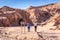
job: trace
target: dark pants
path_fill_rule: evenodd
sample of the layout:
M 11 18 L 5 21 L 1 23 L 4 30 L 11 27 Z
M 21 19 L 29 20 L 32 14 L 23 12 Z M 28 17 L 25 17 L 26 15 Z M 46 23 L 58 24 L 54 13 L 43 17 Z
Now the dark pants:
M 35 26 L 35 33 L 37 30 L 37 26 Z
M 28 32 L 30 32 L 30 27 L 28 27 Z

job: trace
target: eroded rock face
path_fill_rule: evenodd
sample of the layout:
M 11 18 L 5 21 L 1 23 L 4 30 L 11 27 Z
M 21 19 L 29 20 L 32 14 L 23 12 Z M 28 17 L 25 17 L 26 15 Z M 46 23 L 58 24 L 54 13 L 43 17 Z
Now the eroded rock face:
M 37 9 L 32 9 L 28 12 L 30 13 L 30 19 L 33 21 L 31 22 L 37 21 L 35 22 L 40 23 L 44 22 L 51 17 L 51 14 L 46 11 L 41 10 Z
M 55 22 L 54 26 L 58 26 L 55 28 L 60 30 L 60 15 L 55 18 Z
M 1 8 L 0 11 L 0 18 L 1 16 L 0 20 L 3 20 L 0 22 L 1 26 L 6 26 L 10 25 L 8 26 L 18 26 L 22 24 L 19 22 L 24 22 L 26 26 L 27 21 L 28 22 L 32 25 L 32 23 L 30 19 L 29 20 L 29 16 L 26 11 L 18 9 L 15 9 L 5 6 Z M 6 17 L 6 19 L 3 19 L 3 17 Z M 7 25 L 7 24 L 8 24 L 8 25 Z
M 22 23 L 18 23 L 20 22 L 24 22 L 25 26 L 28 21 L 32 26 L 34 22 L 38 22 L 36 23 L 41 24 L 42 23 L 46 25 L 47 23 L 48 25 L 50 21 L 50 23 L 54 22 L 50 20 L 55 20 L 54 23 L 56 22 L 55 18 L 53 17 L 57 17 L 54 15 L 58 15 L 56 14 L 60 15 L 60 4 L 59 6 L 60 3 L 57 3 L 53 4 L 47 4 L 49 5 L 35 7 L 31 6 L 25 10 L 17 9 L 12 8 L 5 6 L 1 8 L 0 9 L 0 16 L 8 17 L 7 18 L 7 20 L 10 20 L 8 21 L 10 26 L 17 26 Z M 19 22 L 19 20 L 20 20 L 20 21 Z
M 44 6 L 33 7 L 33 6 L 31 6 L 28 9 L 25 10 L 31 15 L 29 17 L 30 17 L 30 19 L 32 20 L 33 23 L 34 21 L 38 23 L 44 23 L 44 22 L 48 24 L 49 22 L 48 21 L 50 21 L 52 24 L 53 20 L 55 20 L 54 22 L 54 24 L 56 20 L 55 19 L 54 17 L 57 17 L 55 15 L 57 15 L 57 16 L 60 15 L 60 12 L 59 11 L 60 11 L 60 5 L 59 5 L 60 3 L 50 4 Z M 36 20 L 36 21 L 35 20 Z

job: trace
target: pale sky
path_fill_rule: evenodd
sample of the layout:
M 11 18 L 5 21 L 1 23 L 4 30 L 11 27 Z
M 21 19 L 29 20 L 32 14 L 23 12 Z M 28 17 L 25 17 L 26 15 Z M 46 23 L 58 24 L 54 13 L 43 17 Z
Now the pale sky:
M 48 4 L 60 2 L 60 0 L 0 0 L 0 7 L 5 6 L 7 6 L 15 8 L 25 9 L 29 7 L 30 6 L 40 6 Z

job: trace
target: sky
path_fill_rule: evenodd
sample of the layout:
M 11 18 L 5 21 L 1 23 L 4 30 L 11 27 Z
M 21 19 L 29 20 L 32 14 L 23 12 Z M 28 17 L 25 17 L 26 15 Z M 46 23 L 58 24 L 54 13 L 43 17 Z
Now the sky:
M 24 9 L 28 8 L 30 6 L 40 6 L 49 4 L 54 3 L 60 2 L 60 0 L 0 0 L 0 7 L 7 6 L 15 8 Z

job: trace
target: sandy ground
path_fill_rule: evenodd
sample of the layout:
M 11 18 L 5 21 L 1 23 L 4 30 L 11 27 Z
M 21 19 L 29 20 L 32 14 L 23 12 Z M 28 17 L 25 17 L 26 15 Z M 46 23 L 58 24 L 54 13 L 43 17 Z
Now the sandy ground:
M 30 32 L 28 32 L 27 27 L 23 27 L 21 26 L 19 27 L 0 27 L 0 40 L 45 40 L 43 39 L 48 40 L 60 40 L 60 30 L 50 30 L 50 28 L 56 28 L 54 27 L 50 26 L 52 27 L 42 26 L 44 27 L 38 26 L 37 28 L 37 32 L 34 31 L 34 27 L 32 26 L 31 25 Z

